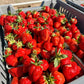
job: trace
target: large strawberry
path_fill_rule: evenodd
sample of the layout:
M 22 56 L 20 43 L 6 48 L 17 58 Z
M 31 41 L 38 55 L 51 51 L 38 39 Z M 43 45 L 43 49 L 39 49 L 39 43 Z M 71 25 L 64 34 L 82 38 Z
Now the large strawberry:
M 67 65 L 64 66 L 62 72 L 63 70 L 64 77 L 65 75 L 66 81 L 70 82 L 69 81 L 71 80 L 80 73 L 81 68 L 75 63 L 77 62 L 71 62 L 71 64 Z
M 23 75 L 23 67 L 21 66 L 19 67 L 17 67 L 9 69 L 8 72 L 14 77 L 22 77 Z
M 13 55 L 8 55 L 10 56 L 6 57 L 6 63 L 11 66 L 16 66 L 18 62 L 18 59 Z M 10 60 L 11 60 L 11 61 L 10 62 Z
M 32 81 L 27 77 L 23 77 L 19 80 L 19 84 L 32 84 Z

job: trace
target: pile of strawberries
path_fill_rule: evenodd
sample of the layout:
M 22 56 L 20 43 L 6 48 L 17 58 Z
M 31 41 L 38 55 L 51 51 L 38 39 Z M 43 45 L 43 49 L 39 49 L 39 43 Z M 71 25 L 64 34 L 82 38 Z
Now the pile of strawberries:
M 10 68 L 8 71 L 12 76 L 13 78 L 11 84 L 64 84 L 65 82 L 69 82 L 72 80 L 80 73 L 81 69 L 77 64 L 77 63 L 73 61 L 72 56 L 72 50 L 79 58 L 84 59 L 84 37 L 80 32 L 76 25 L 77 23 L 77 19 L 73 18 L 72 18 L 69 22 L 65 16 L 65 14 L 60 13 L 56 10 L 55 9 L 51 9 L 47 6 L 43 6 L 45 7 L 42 7 L 42 11 L 28 11 L 25 13 L 22 11 L 18 10 L 18 13 L 15 15 L 10 14 L 8 15 L 1 15 L 0 18 L 0 24 L 1 26 L 2 24 L 5 35 L 5 40 L 7 41 L 8 45 L 6 49 L 5 50 L 5 60 L 8 66 L 10 66 Z M 71 51 L 69 49 L 66 49 L 65 43 L 69 46 L 71 50 Z

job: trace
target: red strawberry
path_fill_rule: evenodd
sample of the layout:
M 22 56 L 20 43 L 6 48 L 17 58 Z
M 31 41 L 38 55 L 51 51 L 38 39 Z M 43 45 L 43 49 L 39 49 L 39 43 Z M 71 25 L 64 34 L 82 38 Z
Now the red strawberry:
M 19 14 L 21 17 L 25 18 L 26 16 L 27 15 L 23 12 L 25 11 L 20 11 Z
M 37 46 L 36 41 L 37 40 L 33 39 L 29 41 L 26 45 L 28 48 L 33 49 L 31 48 L 36 48 L 36 44 Z
M 17 58 L 13 55 L 8 55 L 10 56 L 6 57 L 6 63 L 11 66 L 16 66 L 18 62 Z M 11 61 L 10 62 L 10 60 L 11 60 Z
M 77 19 L 75 18 L 71 18 L 70 23 L 73 24 L 77 24 Z
M 62 43 L 59 43 L 57 47 L 59 49 L 63 49 L 64 48 Z
M 80 35 L 80 34 L 81 33 L 77 32 L 73 34 L 73 39 L 74 37 L 77 41 L 79 39 Z
M 78 50 L 76 53 L 76 54 L 81 60 L 84 56 L 84 52 L 82 50 Z
M 31 11 L 27 11 L 26 14 L 26 18 L 32 18 Z
M 58 13 L 57 12 L 55 9 L 54 9 L 50 9 L 49 14 L 51 15 L 49 16 L 53 16 Z
M 38 17 L 37 19 L 39 23 L 44 23 L 45 21 L 42 17 Z
M 47 41 L 49 37 L 50 33 L 48 29 L 44 29 L 39 32 L 41 40 L 43 41 Z
M 18 77 L 13 77 L 12 82 L 11 80 L 11 84 L 19 84 L 18 81 Z
M 42 66 L 43 71 L 46 71 L 48 69 L 49 65 L 47 61 L 43 59 L 44 60 L 40 60 L 42 61 L 41 67 Z
M 12 53 L 12 49 L 8 47 L 8 48 L 5 49 L 5 56 L 11 55 Z
M 50 7 L 49 6 L 45 6 L 42 8 L 45 12 L 49 12 L 50 11 Z
M 59 39 L 59 43 L 64 44 L 64 39 L 60 34 Z
M 52 62 L 49 64 L 49 71 L 51 72 L 58 71 L 58 70 L 60 66 L 60 64 L 56 66 L 55 67 L 56 63 Z
M 39 66 L 33 65 L 33 64 L 28 67 L 29 76 L 33 82 L 35 82 L 39 79 L 42 74 L 43 71 L 41 67 Z
M 81 34 L 79 38 L 79 42 L 82 43 L 84 43 L 84 35 Z
M 36 11 L 33 11 L 33 18 L 35 18 L 39 17 L 40 13 Z
M 28 26 L 30 24 L 34 24 L 34 19 L 32 18 L 28 18 L 27 20 Z
M 56 22 L 57 16 L 55 15 L 53 16 L 52 17 L 53 22 Z
M 41 75 L 41 77 L 34 83 L 37 84 L 48 84 L 47 77 L 45 75 Z
M 59 36 L 55 36 L 57 35 L 53 33 L 51 39 L 51 40 L 53 44 L 53 46 L 58 46 L 59 40 L 60 42 Z
M 48 18 L 46 22 L 51 26 L 53 26 L 53 20 L 50 18 Z
M 0 25 L 3 26 L 4 26 L 4 17 L 5 19 L 6 15 L 1 15 L 0 18 Z
M 32 81 L 27 77 L 22 77 L 19 81 L 20 84 L 32 84 Z
M 65 75 L 66 81 L 70 82 L 69 81 L 71 80 L 80 73 L 81 68 L 75 63 L 77 62 L 72 62 L 71 64 L 67 65 L 64 66 L 62 72 L 63 70 L 64 77 Z
M 46 50 L 42 50 L 41 53 L 42 57 L 45 59 L 50 59 L 50 53 Z
M 75 38 L 72 38 L 71 41 L 70 45 L 71 44 L 77 44 L 77 42 Z
M 65 35 L 64 40 L 67 44 L 70 44 L 71 40 L 72 39 L 68 36 L 66 36 Z
M 14 77 L 22 77 L 23 75 L 23 67 L 21 66 L 19 67 L 17 67 L 9 69 L 8 72 Z
M 84 44 L 83 46 L 84 43 L 79 43 L 78 45 L 80 49 L 84 51 Z
M 36 24 L 29 24 L 28 26 L 28 30 L 31 30 L 29 31 L 34 32 L 35 28 L 34 29 L 35 25 Z
M 68 37 L 72 38 L 72 32 L 70 31 L 66 31 L 64 35 L 65 36 L 70 36 Z
M 59 28 L 61 25 L 61 23 L 59 22 L 55 22 L 54 25 L 55 28 L 58 29 L 59 29 Z
M 66 28 L 70 28 L 71 26 L 71 24 L 67 22 L 66 24 Z
M 41 15 L 46 21 L 48 17 L 50 17 L 49 13 L 43 12 L 42 11 Z
M 27 31 L 23 33 L 21 39 L 22 37 L 22 41 L 24 45 L 25 44 L 29 41 L 32 40 L 32 37 L 30 33 L 28 32 L 30 31 Z
M 45 42 L 43 45 L 43 48 L 48 51 L 52 50 L 51 49 L 53 44 L 49 42 Z

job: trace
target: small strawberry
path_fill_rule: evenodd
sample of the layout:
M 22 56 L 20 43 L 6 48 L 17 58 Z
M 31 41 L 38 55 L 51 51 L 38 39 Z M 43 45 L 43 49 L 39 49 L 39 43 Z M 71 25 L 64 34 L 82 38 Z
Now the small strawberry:
M 75 18 L 71 18 L 70 23 L 73 24 L 77 24 L 77 19 Z
M 77 32 L 73 34 L 73 39 L 74 37 L 77 41 L 79 39 L 80 35 L 80 34 L 81 33 Z
M 55 22 L 54 24 L 54 28 L 59 29 L 59 28 L 61 25 L 61 23 L 59 22 Z
M 49 18 L 45 21 L 51 26 L 53 26 L 53 20 L 50 18 Z
M 82 43 L 84 43 L 84 35 L 81 34 L 79 38 L 79 42 Z
M 56 13 L 57 15 L 57 11 L 54 9 L 50 9 L 49 13 L 51 17 L 55 15 Z
M 42 11 L 41 15 L 45 20 L 49 19 L 47 18 L 50 17 L 49 13 L 43 12 Z
M 13 77 L 12 82 L 11 80 L 11 84 L 19 84 L 18 79 L 18 77 Z
M 8 72 L 14 77 L 22 77 L 23 75 L 23 67 L 21 66 L 19 67 L 17 67 L 9 69 Z
M 76 54 L 81 60 L 84 56 L 84 52 L 82 50 L 78 50 L 76 53 Z
M 69 31 L 66 31 L 64 34 L 64 36 L 70 36 L 68 37 L 72 38 L 72 33 L 69 29 Z
M 18 62 L 18 60 L 14 55 L 10 55 L 6 57 L 6 63 L 11 66 L 17 66 Z M 11 60 L 11 61 L 10 62 L 10 60 Z
M 68 36 L 66 36 L 65 35 L 64 40 L 67 44 L 70 44 L 71 40 L 72 39 Z
M 84 44 L 83 46 L 84 43 L 79 43 L 78 45 L 80 49 L 84 51 Z
M 27 11 L 26 14 L 26 18 L 32 18 L 32 16 L 31 11 Z
M 29 24 L 28 26 L 28 30 L 30 30 L 32 32 L 36 31 L 35 30 L 35 24 Z
M 11 55 L 12 53 L 12 49 L 8 47 L 8 48 L 5 49 L 5 56 Z
M 32 84 L 32 81 L 27 77 L 23 77 L 19 80 L 19 84 Z
M 35 18 L 39 17 L 40 13 L 34 10 L 32 14 L 33 16 L 33 18 Z
M 45 23 L 45 21 L 42 17 L 38 17 L 37 20 L 39 23 Z
M 34 24 L 34 19 L 32 18 L 28 18 L 27 20 L 28 26 L 30 24 Z
M 46 12 L 49 12 L 50 11 L 50 7 L 49 6 L 45 6 L 41 8 Z

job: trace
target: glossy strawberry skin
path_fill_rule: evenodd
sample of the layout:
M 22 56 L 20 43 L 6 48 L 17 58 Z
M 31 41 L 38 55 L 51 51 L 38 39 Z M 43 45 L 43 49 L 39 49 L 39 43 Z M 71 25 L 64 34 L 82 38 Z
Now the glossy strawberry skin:
M 13 77 L 12 82 L 11 80 L 11 84 L 19 84 L 18 77 Z
M 55 22 L 54 25 L 55 28 L 58 29 L 59 29 L 59 28 L 61 25 L 61 23 L 59 22 Z

